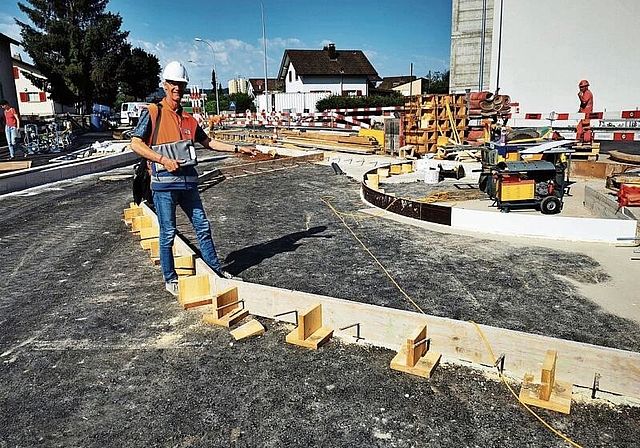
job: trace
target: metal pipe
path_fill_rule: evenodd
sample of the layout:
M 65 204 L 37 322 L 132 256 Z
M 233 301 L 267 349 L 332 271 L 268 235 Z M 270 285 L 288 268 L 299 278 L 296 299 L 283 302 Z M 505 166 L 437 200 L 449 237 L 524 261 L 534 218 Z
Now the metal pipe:
M 264 6 L 262 2 L 263 1 L 259 1 L 261 9 L 262 31 L 263 48 L 264 56 L 264 84 L 265 106 L 266 112 L 270 113 L 269 107 L 268 92 L 268 82 L 267 59 L 266 32 L 266 29 L 264 15 Z
M 212 83 L 213 87 L 215 91 L 216 105 L 216 115 L 220 115 L 219 103 L 218 92 L 218 84 L 216 76 L 216 70 L 215 51 L 212 45 L 208 41 L 203 39 L 199 37 L 195 37 L 195 41 L 202 42 L 208 45 L 212 51 L 213 57 Z
M 496 89 L 495 93 L 498 94 L 500 87 L 499 83 L 500 75 L 501 56 L 502 38 L 503 14 L 503 0 L 500 0 L 500 18 L 499 25 L 498 48 L 497 68 L 496 83 Z
M 483 91 L 484 83 L 484 74 L 485 52 L 486 24 L 487 0 L 483 0 L 482 20 L 481 33 L 481 47 L 480 56 L 479 77 L 478 90 L 479 92 Z

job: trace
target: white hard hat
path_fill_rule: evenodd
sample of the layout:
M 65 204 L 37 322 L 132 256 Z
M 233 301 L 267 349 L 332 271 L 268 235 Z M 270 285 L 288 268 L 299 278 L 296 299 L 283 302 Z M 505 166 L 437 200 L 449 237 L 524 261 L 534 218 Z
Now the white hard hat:
M 183 82 L 188 83 L 189 79 L 188 74 L 186 69 L 179 61 L 173 61 L 165 66 L 162 77 L 164 81 L 168 81 Z

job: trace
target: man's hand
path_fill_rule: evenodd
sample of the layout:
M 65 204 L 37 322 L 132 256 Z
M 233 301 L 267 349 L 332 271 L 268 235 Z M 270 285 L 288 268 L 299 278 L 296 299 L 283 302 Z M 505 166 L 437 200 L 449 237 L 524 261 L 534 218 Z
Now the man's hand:
M 161 159 L 160 163 L 170 172 L 174 172 L 180 168 L 180 164 L 185 162 L 185 160 L 183 159 L 171 159 L 163 156 Z
M 240 153 L 247 154 L 253 156 L 257 155 L 258 153 L 257 149 L 244 146 L 241 146 L 237 148 Z

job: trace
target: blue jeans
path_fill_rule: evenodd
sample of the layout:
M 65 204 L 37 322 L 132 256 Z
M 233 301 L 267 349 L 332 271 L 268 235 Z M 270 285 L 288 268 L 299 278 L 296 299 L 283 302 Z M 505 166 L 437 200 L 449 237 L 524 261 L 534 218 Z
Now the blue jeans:
M 159 238 L 160 262 L 165 282 L 179 278 L 175 269 L 172 247 L 176 233 L 176 207 L 178 204 L 188 217 L 196 233 L 203 261 L 215 271 L 220 271 L 221 267 L 212 238 L 210 224 L 206 216 L 198 190 L 194 188 L 185 190 L 153 191 L 153 199 L 159 223 Z
M 16 127 L 6 126 L 5 127 L 5 133 L 11 159 L 12 158 L 14 158 L 14 148 L 16 144 L 17 134 L 18 131 Z

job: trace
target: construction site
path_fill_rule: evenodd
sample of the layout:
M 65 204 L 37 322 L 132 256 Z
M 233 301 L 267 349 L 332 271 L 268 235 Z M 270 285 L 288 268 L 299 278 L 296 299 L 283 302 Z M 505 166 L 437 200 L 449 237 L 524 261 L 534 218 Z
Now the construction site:
M 187 216 L 179 210 L 173 258 L 178 276 L 178 296 L 167 293 L 160 263 L 159 223 L 153 203 L 133 197 L 132 182 L 140 156 L 131 149 L 130 126 L 112 131 L 82 133 L 58 147 L 0 163 L 0 234 L 2 293 L 0 300 L 0 448 L 19 447 L 496 447 L 640 447 L 640 149 L 637 110 L 618 103 L 607 111 L 580 104 L 580 112 L 533 113 L 520 107 L 527 96 L 509 88 L 514 76 L 504 75 L 505 89 L 491 89 L 497 72 L 487 70 L 476 87 L 458 77 L 449 94 L 414 93 L 401 106 L 325 110 L 321 112 L 221 113 L 205 132 L 225 150 L 211 152 L 196 143 L 198 187 L 222 265 L 234 278 L 223 278 L 203 260 L 197 236 Z M 465 7 L 455 0 L 453 43 L 469 38 L 456 32 Z M 487 65 L 495 68 L 497 47 L 494 40 Z M 479 27 L 480 1 L 473 3 L 475 29 Z M 581 93 L 591 86 L 586 79 L 574 82 Z M 497 36 L 496 20 L 481 33 Z

